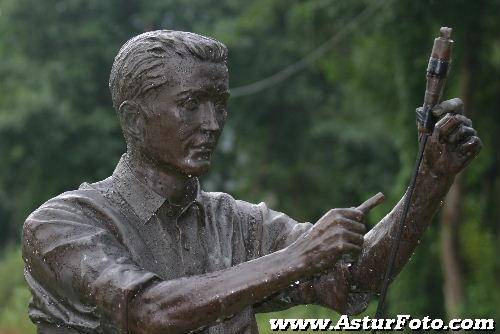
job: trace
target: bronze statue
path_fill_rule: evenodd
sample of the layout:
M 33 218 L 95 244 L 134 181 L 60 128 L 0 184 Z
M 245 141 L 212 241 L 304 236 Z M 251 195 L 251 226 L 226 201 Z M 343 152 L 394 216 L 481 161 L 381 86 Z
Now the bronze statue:
M 365 309 L 371 296 L 379 292 L 395 232 L 395 223 L 402 209 L 402 201 L 378 224 L 365 235 L 364 211 L 354 208 L 331 209 L 315 224 L 297 222 L 286 215 L 269 209 L 264 203 L 254 204 L 234 199 L 229 194 L 205 192 L 200 189 L 198 177 L 208 172 L 212 155 L 227 117 L 226 103 L 229 96 L 226 46 L 213 39 L 186 32 L 160 30 L 144 33 L 128 41 L 115 58 L 109 82 L 113 101 L 128 148 L 110 178 L 91 184 L 83 183 L 78 190 L 66 192 L 46 202 L 26 219 L 23 231 L 23 255 L 25 262 L 25 276 L 33 297 L 28 313 L 40 333 L 258 333 L 254 313 L 285 308 L 300 304 L 319 304 L 347 314 L 356 314 Z M 469 119 L 461 115 L 462 103 L 458 98 L 440 103 L 435 113 L 441 117 L 429 139 L 405 225 L 393 275 L 397 274 L 408 260 L 456 175 L 476 156 L 482 145 Z M 341 260 L 346 253 L 351 257 L 352 264 Z

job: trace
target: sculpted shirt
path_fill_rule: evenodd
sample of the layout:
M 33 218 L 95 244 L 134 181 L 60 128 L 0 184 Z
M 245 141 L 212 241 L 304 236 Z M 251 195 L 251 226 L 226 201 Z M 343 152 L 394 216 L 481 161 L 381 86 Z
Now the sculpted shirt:
M 150 189 L 133 175 L 129 168 L 124 154 L 111 177 L 93 184 L 83 183 L 78 190 L 66 192 L 46 202 L 28 217 L 23 228 L 23 256 L 25 263 L 25 277 L 33 297 L 29 310 L 30 319 L 39 326 L 39 333 L 127 333 L 128 303 L 142 288 L 159 280 L 170 280 L 217 271 L 269 254 L 287 246 L 312 226 L 308 223 L 298 223 L 284 214 L 269 209 L 262 203 L 257 205 L 233 199 L 229 194 L 206 192 L 199 189 L 195 200 L 184 208 L 177 207 Z M 234 316 L 201 329 L 200 333 L 234 334 L 239 333 L 258 333 L 254 312 L 276 310 L 304 303 L 311 303 L 315 300 L 308 297 L 307 289 L 312 287 L 306 282 L 277 293 L 258 305 L 250 305 Z M 347 271 L 339 267 L 332 273 L 336 282 L 333 294 L 341 312 L 346 310 L 348 303 L 353 304 L 349 299 Z M 354 303 L 358 309 L 366 308 L 366 300 Z

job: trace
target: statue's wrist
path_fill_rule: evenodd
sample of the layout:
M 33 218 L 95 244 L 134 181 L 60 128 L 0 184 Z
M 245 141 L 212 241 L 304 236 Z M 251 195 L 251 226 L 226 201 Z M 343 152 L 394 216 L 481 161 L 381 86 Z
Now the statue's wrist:
M 297 274 L 301 275 L 305 272 L 308 265 L 307 259 L 303 255 L 295 244 L 291 244 L 283 250 L 283 257 L 287 260 L 283 262 L 285 266 L 284 271 L 288 272 L 291 274 Z
M 420 169 L 418 173 L 420 178 L 423 179 L 429 180 L 434 183 L 443 183 L 447 184 L 453 181 L 455 177 L 455 174 L 438 167 L 434 167 L 430 165 L 424 161 L 422 164 Z

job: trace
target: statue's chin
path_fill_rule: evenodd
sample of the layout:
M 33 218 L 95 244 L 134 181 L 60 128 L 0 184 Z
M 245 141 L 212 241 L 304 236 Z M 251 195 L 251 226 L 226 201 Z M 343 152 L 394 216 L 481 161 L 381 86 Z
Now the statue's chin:
M 190 163 L 189 166 L 184 166 L 181 171 L 185 175 L 198 177 L 208 173 L 209 170 L 211 165 L 211 161 L 209 160 L 198 160 Z
M 175 160 L 168 158 L 160 156 L 154 156 L 150 154 L 143 154 L 142 157 L 151 164 L 157 168 L 163 170 L 168 173 L 174 172 L 176 174 L 183 174 L 190 177 L 193 176 L 197 177 L 205 174 L 209 171 L 211 164 L 211 155 L 205 157 L 199 156 L 189 156 L 182 159 Z

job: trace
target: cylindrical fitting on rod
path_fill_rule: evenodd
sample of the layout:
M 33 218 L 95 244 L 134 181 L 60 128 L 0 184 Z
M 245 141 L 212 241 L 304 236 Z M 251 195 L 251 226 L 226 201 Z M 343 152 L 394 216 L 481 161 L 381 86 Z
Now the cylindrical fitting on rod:
M 441 27 L 440 32 L 440 36 L 435 39 L 427 69 L 427 81 L 423 107 L 426 114 L 424 127 L 422 130 L 428 133 L 432 133 L 435 123 L 435 119 L 430 110 L 440 102 L 446 81 L 447 74 L 450 68 L 452 51 L 453 40 L 450 39 L 452 28 Z

